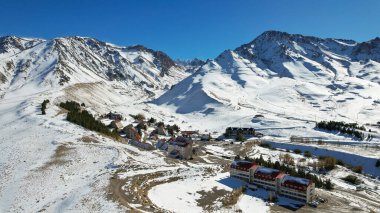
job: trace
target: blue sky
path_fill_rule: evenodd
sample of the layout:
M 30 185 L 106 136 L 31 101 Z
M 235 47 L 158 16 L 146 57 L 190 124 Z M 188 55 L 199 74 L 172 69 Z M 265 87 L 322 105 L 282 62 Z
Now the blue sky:
M 359 41 L 365 41 L 380 36 L 380 0 L 264 0 L 260 1 L 250 0 L 118 0 L 26 0 L 22 1 L 14 0 L 0 0 L 0 35 L 11 35 L 31 37 L 50 38 L 73 35 L 94 37 L 101 40 L 121 45 L 141 44 L 153 49 L 163 50 L 173 58 L 213 58 L 226 49 L 233 49 L 252 40 L 266 30 L 277 30 L 316 36 L 353 39 Z

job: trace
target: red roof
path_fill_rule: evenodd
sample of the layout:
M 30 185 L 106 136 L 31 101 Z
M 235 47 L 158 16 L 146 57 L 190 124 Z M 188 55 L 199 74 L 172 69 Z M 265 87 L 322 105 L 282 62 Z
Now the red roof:
M 243 171 L 247 171 L 256 164 L 253 162 L 242 160 L 235 160 L 237 161 L 233 161 L 230 167 L 231 168 Z
M 282 186 L 293 189 L 302 191 L 306 191 L 307 187 L 312 184 L 312 181 L 304 178 L 295 177 L 287 175 L 282 179 L 281 187 Z
M 255 171 L 254 176 L 255 178 L 267 180 L 275 180 L 275 179 L 281 172 L 278 170 L 270 168 L 264 167 L 260 167 Z

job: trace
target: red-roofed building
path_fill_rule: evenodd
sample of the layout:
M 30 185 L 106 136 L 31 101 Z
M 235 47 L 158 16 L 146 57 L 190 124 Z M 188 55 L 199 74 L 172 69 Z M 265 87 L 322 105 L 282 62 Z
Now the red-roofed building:
M 272 191 L 278 194 L 294 199 L 300 200 L 305 202 L 309 202 L 313 200 L 315 196 L 315 187 L 311 180 L 291 176 L 284 173 L 278 170 L 270 168 L 263 167 L 249 161 L 244 161 L 241 160 L 237 161 L 233 161 L 230 167 L 230 173 L 231 177 L 235 177 L 247 181 L 248 183 L 256 185 Z

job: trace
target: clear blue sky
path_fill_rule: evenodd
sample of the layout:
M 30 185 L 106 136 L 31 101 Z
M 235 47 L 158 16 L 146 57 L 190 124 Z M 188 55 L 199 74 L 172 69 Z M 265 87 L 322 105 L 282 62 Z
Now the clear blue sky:
M 277 30 L 316 36 L 353 39 L 359 41 L 369 40 L 380 35 L 380 0 L 264 0 L 260 1 L 250 0 L 118 0 L 23 0 L 0 0 L 0 35 L 11 35 L 32 37 L 49 38 L 72 35 L 87 36 L 120 45 L 142 44 L 150 48 L 164 51 L 173 58 L 213 58 L 226 49 L 233 49 L 252 40 L 264 31 L 269 30 Z

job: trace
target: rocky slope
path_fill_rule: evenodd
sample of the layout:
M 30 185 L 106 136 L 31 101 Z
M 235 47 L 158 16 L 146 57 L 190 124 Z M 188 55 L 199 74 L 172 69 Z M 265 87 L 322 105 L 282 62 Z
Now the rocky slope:
M 117 82 L 137 89 L 149 94 L 169 87 L 186 76 L 185 68 L 175 63 L 171 58 L 161 51 L 155 51 L 141 46 L 121 47 L 106 43 L 92 38 L 78 37 L 66 37 L 49 40 L 18 38 L 9 36 L 0 38 L 0 92 L 4 95 L 7 90 L 14 90 L 31 84 L 37 87 L 43 87 L 50 88 L 63 87 L 79 83 L 105 82 Z

